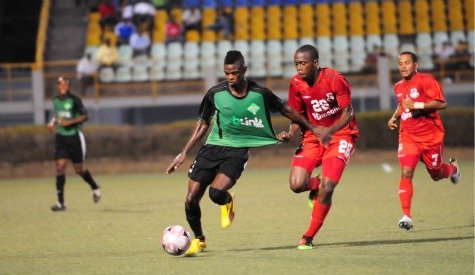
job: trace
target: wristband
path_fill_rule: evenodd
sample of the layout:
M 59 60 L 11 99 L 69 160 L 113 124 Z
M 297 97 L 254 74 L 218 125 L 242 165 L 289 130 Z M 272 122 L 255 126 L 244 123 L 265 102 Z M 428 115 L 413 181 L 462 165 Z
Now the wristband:
M 424 109 L 424 104 L 425 106 L 424 102 L 414 102 L 414 109 Z

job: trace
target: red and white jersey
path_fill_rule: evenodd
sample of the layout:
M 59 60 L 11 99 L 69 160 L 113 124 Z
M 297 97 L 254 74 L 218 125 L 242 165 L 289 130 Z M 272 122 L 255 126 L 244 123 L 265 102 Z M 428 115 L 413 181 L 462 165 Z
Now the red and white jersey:
M 288 99 L 288 104 L 298 112 L 304 115 L 313 125 L 329 127 L 338 122 L 341 116 L 341 109 L 351 105 L 351 87 L 345 78 L 338 72 L 331 68 L 321 68 L 318 78 L 312 88 L 297 74 L 291 78 Z M 357 137 L 359 132 L 357 127 L 355 118 L 353 117 L 349 124 L 344 127 L 333 134 L 333 137 L 347 135 Z M 313 141 L 317 138 L 307 129 L 303 134 L 303 138 L 307 141 Z
M 402 108 L 401 103 L 407 96 L 415 102 L 422 102 L 426 103 L 435 100 L 445 102 L 441 86 L 438 82 L 431 74 L 421 73 L 416 73 L 409 81 L 401 80 L 395 84 L 394 91 L 398 101 L 399 107 L 402 112 L 400 118 L 400 135 L 409 137 L 416 142 L 440 142 L 443 138 L 444 130 L 440 116 L 437 111 L 430 112 L 424 112 L 421 116 L 414 117 L 410 110 Z

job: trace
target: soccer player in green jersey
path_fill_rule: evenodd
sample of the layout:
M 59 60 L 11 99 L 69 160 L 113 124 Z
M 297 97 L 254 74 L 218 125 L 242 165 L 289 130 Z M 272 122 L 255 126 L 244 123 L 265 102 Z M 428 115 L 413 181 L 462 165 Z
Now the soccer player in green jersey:
M 221 225 L 223 229 L 230 226 L 234 218 L 234 195 L 228 192 L 235 184 L 244 170 L 249 156 L 249 148 L 273 145 L 282 142 L 276 137 L 271 123 L 270 112 L 279 112 L 284 116 L 319 136 L 316 128 L 297 112 L 286 104 L 269 90 L 244 77 L 247 69 L 243 55 L 237 50 L 227 52 L 224 62 L 224 71 L 226 80 L 210 88 L 204 97 L 200 107 L 198 120 L 188 141 L 181 151 L 167 168 L 166 173 L 172 173 L 185 161 L 187 153 L 206 135 L 213 119 L 213 126 L 205 144 L 199 151 L 188 173 L 189 178 L 188 191 L 185 202 L 185 210 L 186 218 L 195 236 L 189 249 L 185 252 L 185 256 L 191 256 L 203 250 L 206 246 L 205 237 L 202 231 L 200 201 L 209 185 L 209 196 L 212 201 L 221 206 Z
M 56 189 L 58 201 L 51 207 L 51 211 L 62 211 L 66 210 L 64 199 L 64 188 L 66 180 L 65 173 L 66 167 L 69 160 L 73 162 L 75 172 L 81 176 L 90 186 L 92 190 L 93 200 L 96 204 L 100 200 L 101 196 L 100 186 L 95 181 L 88 170 L 84 169 L 83 164 L 86 154 L 86 148 L 85 139 L 82 130 L 82 125 L 88 118 L 87 111 L 80 98 L 70 93 L 70 80 L 64 77 L 59 77 L 57 81 L 57 86 L 58 94 L 52 98 L 54 109 L 54 116 L 50 123 L 47 125 L 50 130 L 56 132 L 55 139 Z

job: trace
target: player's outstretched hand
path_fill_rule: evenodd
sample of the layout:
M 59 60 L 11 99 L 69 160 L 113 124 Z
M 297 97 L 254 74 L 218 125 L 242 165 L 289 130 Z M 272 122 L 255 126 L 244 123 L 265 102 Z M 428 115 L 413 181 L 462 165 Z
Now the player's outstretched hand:
M 280 132 L 280 133 L 276 135 L 277 139 L 283 142 L 289 142 L 293 137 L 289 132 L 284 131 Z
M 179 154 L 178 154 L 170 164 L 166 170 L 167 175 L 168 174 L 172 173 L 176 170 L 177 170 L 179 166 L 183 163 L 186 157 L 186 154 L 181 153 Z

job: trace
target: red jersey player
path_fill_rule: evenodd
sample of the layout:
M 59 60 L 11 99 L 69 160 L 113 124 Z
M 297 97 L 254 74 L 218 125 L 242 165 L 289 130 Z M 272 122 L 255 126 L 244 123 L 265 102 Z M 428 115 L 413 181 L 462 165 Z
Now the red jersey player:
M 419 161 L 424 163 L 431 177 L 435 181 L 450 177 L 451 183 L 456 184 L 460 181 L 460 173 L 455 159 L 450 159 L 448 163 L 442 163 L 444 130 L 441 119 L 437 111 L 446 107 L 445 99 L 441 87 L 432 75 L 418 72 L 417 56 L 411 52 L 402 52 L 398 58 L 398 68 L 403 79 L 395 84 L 394 91 L 398 101 L 398 106 L 395 112 L 388 122 L 388 127 L 392 130 L 397 128 L 397 120 L 400 119 L 398 156 L 401 169 L 401 175 L 398 192 L 401 205 L 404 215 L 400 220 L 398 224 L 401 229 L 408 230 L 412 229 L 413 225 L 411 218 L 411 201 L 413 193 L 413 186 L 412 182 L 414 171 Z
M 294 63 L 298 74 L 291 78 L 289 92 L 289 105 L 302 114 L 317 128 L 318 136 L 313 135 L 308 129 L 301 129 L 301 143 L 294 156 L 289 179 L 290 189 L 297 193 L 309 191 L 313 209 L 310 224 L 307 230 L 303 235 L 297 249 L 313 249 L 312 240 L 323 224 L 324 220 L 330 209 L 332 201 L 332 194 L 355 147 L 355 142 L 359 133 L 353 112 L 351 96 L 351 87 L 345 78 L 338 72 L 330 68 L 320 68 L 318 64 L 319 52 L 314 46 L 304 45 L 295 52 Z M 288 132 L 282 132 L 277 136 L 284 140 L 292 138 L 300 127 L 293 123 Z M 322 176 L 311 177 L 312 170 L 322 165 Z

